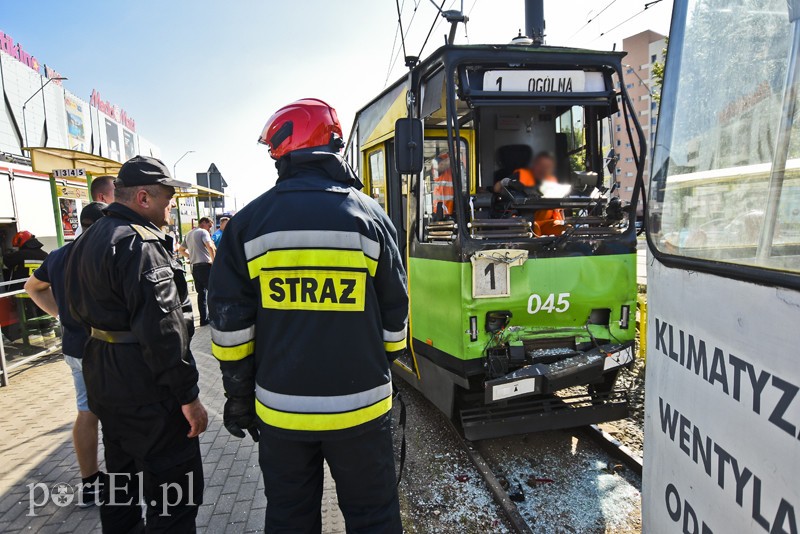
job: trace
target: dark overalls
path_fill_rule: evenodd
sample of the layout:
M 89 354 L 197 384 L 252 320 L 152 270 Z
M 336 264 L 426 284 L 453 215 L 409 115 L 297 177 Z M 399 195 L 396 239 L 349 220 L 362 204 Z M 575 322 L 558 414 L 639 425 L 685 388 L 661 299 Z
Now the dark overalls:
M 107 472 L 112 475 L 105 488 L 101 517 L 104 532 L 119 533 L 142 527 L 140 497 L 147 504 L 146 519 L 148 532 L 193 532 L 204 483 L 198 438 L 187 438 L 190 427 L 181 410 L 181 405 L 189 403 L 198 397 L 198 374 L 189 346 L 193 325 L 187 286 L 182 269 L 172 254 L 172 239 L 126 206 L 115 203 L 109 206 L 108 215 L 97 222 L 74 243 L 66 271 L 66 295 L 74 317 L 91 328 L 91 336 L 84 350 L 83 367 L 90 409 L 101 420 Z

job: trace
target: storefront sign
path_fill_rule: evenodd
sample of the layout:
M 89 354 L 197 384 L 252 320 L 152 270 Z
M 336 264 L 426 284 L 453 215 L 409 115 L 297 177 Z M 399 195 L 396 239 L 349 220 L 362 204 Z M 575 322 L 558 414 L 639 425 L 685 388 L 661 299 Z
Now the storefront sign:
M 135 122 L 132 118 L 128 117 L 124 110 L 108 101 L 103 101 L 99 92 L 93 89 L 90 100 L 90 105 L 96 108 L 101 112 L 113 118 L 117 122 L 121 124 L 130 130 L 135 131 Z
M 12 37 L 0 31 L 0 48 L 7 53 L 30 68 L 38 73 L 40 70 L 40 63 L 34 56 L 25 52 L 21 44 L 19 43 L 15 43 Z
M 80 101 L 65 94 L 65 107 L 67 118 L 67 131 L 69 148 L 73 150 L 85 151 L 85 132 L 83 108 L 84 104 Z
M 61 85 L 61 81 L 55 78 L 62 78 L 61 74 L 53 69 L 41 64 L 36 57 L 26 52 L 20 43 L 15 43 L 13 38 L 0 30 L 0 49 L 7 53 L 14 58 L 33 70 L 49 79 L 54 79 L 54 82 Z

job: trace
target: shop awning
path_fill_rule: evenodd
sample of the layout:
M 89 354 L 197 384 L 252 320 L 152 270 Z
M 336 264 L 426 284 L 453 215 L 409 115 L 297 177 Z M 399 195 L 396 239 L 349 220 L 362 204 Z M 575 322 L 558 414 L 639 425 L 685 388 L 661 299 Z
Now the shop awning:
M 45 174 L 51 174 L 54 170 L 69 169 L 83 169 L 88 173 L 94 176 L 108 175 L 116 177 L 122 163 L 96 155 L 74 150 L 46 147 L 27 147 L 23 149 L 29 152 L 33 171 Z M 86 178 L 70 176 L 68 180 L 78 182 L 85 182 Z
M 203 198 L 219 198 L 227 196 L 223 192 L 194 184 L 193 184 L 186 190 L 181 190 L 176 193 L 176 198 L 192 198 L 196 197 Z

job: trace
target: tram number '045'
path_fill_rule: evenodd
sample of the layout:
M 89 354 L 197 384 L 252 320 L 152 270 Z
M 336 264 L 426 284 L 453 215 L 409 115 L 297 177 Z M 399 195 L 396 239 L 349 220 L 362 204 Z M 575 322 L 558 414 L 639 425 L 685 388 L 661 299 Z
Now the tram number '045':
M 534 314 L 545 311 L 549 314 L 554 312 L 559 313 L 564 313 L 569 309 L 570 305 L 569 298 L 571 293 L 564 293 L 554 294 L 552 293 L 546 296 L 542 296 L 537 294 L 531 294 L 528 300 L 528 306 L 527 310 L 529 314 Z

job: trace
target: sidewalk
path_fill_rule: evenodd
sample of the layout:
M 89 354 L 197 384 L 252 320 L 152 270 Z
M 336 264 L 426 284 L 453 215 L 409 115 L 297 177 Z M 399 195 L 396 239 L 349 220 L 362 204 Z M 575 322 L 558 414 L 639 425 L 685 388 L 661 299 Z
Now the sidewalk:
M 99 532 L 99 513 L 96 507 L 81 509 L 74 505 L 59 507 L 52 502 L 35 509 L 35 517 L 29 517 L 29 484 L 43 483 L 50 487 L 61 481 L 73 485 L 80 481 L 72 445 L 71 430 L 76 413 L 74 393 L 70 371 L 59 354 L 38 360 L 12 374 L 9 387 L 0 388 L 0 491 L 0 532 Z M 249 436 L 243 440 L 230 436 L 222 425 L 223 390 L 217 361 L 210 355 L 210 328 L 198 328 L 191 346 L 200 372 L 201 399 L 209 412 L 209 427 L 200 439 L 204 465 L 205 491 L 197 522 L 200 532 L 226 533 L 263 532 L 266 501 L 263 482 L 258 465 L 258 452 Z M 326 470 L 325 489 L 323 496 L 323 533 L 344 533 L 344 522 L 338 507 L 332 480 Z M 38 491 L 35 498 L 42 502 L 42 492 Z

